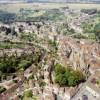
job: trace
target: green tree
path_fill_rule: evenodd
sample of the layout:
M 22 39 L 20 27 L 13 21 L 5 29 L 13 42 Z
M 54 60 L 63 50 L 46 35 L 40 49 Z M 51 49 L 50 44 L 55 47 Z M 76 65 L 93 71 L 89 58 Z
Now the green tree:
M 57 64 L 55 66 L 55 71 L 56 75 L 63 74 L 67 71 L 66 70 L 64 67 L 61 66 L 63 65 Z
M 28 90 L 30 91 L 26 91 L 24 94 L 25 97 L 32 97 L 33 95 L 32 90 Z
M 100 23 L 98 24 L 96 24 L 94 28 L 94 32 L 96 36 L 97 40 L 99 40 L 100 42 Z
M 77 70 L 78 71 L 74 71 L 73 75 L 74 75 L 77 81 L 77 82 L 81 82 L 85 80 L 85 77 L 82 72 Z
M 66 74 L 60 74 L 56 76 L 55 81 L 57 83 L 61 86 L 66 86 L 68 84 Z
M 56 64 L 55 67 L 55 82 L 57 83 L 61 86 L 75 86 L 79 84 L 79 83 L 84 81 L 85 79 L 85 78 L 82 72 L 77 70 L 77 71 L 72 69 L 69 67 L 66 68 L 59 64 Z
M 68 85 L 71 86 L 75 86 L 79 84 L 81 82 L 85 80 L 85 78 L 82 72 L 77 70 L 78 71 L 74 71 L 74 69 L 68 78 Z
M 5 88 L 1 86 L 0 87 L 0 93 L 4 93 L 2 92 L 6 91 L 6 88 Z
M 76 76 L 69 76 L 68 79 L 68 85 L 71 86 L 76 86 L 77 85 L 77 81 L 75 77 Z
M 23 68 L 25 70 L 26 69 L 31 65 L 31 61 L 23 60 L 19 63 L 18 68 Z

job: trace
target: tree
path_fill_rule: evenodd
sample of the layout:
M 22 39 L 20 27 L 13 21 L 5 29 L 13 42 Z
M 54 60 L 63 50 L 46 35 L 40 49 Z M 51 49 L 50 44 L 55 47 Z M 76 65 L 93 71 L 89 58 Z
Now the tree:
M 24 94 L 25 97 L 32 97 L 33 95 L 32 90 L 28 90 L 30 91 L 26 91 Z
M 77 85 L 77 81 L 75 77 L 76 76 L 69 76 L 68 79 L 68 85 L 71 86 L 76 86 Z
M 75 86 L 79 84 L 79 83 L 84 81 L 85 79 L 85 78 L 82 72 L 77 70 L 78 71 L 71 69 L 71 68 L 67 66 L 67 68 L 66 68 L 59 64 L 56 64 L 55 67 L 55 82 L 59 84 L 61 86 Z
M 82 72 L 77 70 L 78 71 L 74 71 L 73 69 L 73 71 L 69 77 L 68 78 L 68 85 L 71 86 L 75 86 L 79 84 L 81 82 L 85 80 L 85 78 Z
M 61 66 L 63 65 L 57 64 L 55 66 L 55 71 L 56 75 L 63 74 L 67 71 L 66 70 L 64 67 Z
M 5 88 L 1 86 L 0 87 L 0 93 L 4 93 L 2 92 L 6 91 L 6 88 Z
M 24 70 L 28 68 L 31 64 L 31 62 L 26 60 L 22 60 L 19 64 L 19 66 L 18 64 L 19 68 L 23 68 Z
M 67 66 L 65 74 L 66 76 L 67 79 L 70 75 L 72 70 L 72 69 L 68 67 Z
M 100 42 L 100 23 L 98 24 L 96 24 L 94 28 L 94 32 L 96 36 L 97 40 L 99 40 Z
M 77 70 L 78 71 L 74 71 L 73 73 L 73 77 L 74 75 L 78 83 L 84 81 L 85 79 L 85 77 L 82 72 Z
M 66 68 L 59 64 L 56 64 L 55 67 L 55 74 L 56 74 L 55 78 L 55 82 L 59 84 L 60 86 L 64 86 L 67 85 L 67 76 L 68 76 L 66 72 Z
M 66 86 L 68 84 L 66 74 L 60 74 L 56 76 L 55 81 L 57 84 L 58 82 L 60 86 Z

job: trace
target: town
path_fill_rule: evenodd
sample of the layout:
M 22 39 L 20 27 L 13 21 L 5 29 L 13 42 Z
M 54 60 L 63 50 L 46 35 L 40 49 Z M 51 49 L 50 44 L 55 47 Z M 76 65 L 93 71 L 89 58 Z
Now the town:
M 15 9 L 15 6 L 12 6 L 12 10 L 8 12 L 8 9 L 4 10 L 0 8 L 0 100 L 100 100 L 100 9 L 96 8 L 74 8 L 68 5 L 60 6 L 50 7 L 46 4 L 39 3 L 34 5 L 35 6 L 30 8 L 28 7 L 22 6 Z M 9 5 L 5 5 L 5 7 L 7 6 Z

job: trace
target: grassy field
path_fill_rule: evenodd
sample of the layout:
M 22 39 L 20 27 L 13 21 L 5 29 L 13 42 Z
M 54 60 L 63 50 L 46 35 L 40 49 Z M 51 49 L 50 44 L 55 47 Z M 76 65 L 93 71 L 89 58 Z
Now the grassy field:
M 100 4 L 74 4 L 60 3 L 35 3 L 29 4 L 25 3 L 27 4 L 21 3 L 19 4 L 0 4 L 0 10 L 2 10 L 10 12 L 18 12 L 20 8 L 34 9 L 49 9 L 63 7 L 69 6 L 70 8 L 77 9 L 86 8 L 90 9 L 95 8 L 100 9 Z

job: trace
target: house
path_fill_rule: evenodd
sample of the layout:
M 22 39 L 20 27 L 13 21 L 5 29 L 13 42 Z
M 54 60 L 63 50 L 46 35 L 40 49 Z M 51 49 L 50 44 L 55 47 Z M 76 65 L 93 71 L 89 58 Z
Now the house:
M 85 84 L 81 84 L 78 90 L 75 95 L 72 96 L 71 100 L 100 100 L 100 71 L 96 71 L 98 72 L 95 72 L 95 74 L 92 74 L 86 82 Z M 71 94 L 73 92 L 72 90 Z
M 63 100 L 71 100 L 72 97 L 77 93 L 79 88 L 77 86 L 75 87 L 69 87 L 71 88 L 66 87 L 65 90 L 64 98 L 66 98 Z
M 95 100 L 99 100 L 100 98 L 100 71 L 96 72 L 95 73 L 95 74 L 90 77 L 86 84 L 86 89 L 97 99 Z

